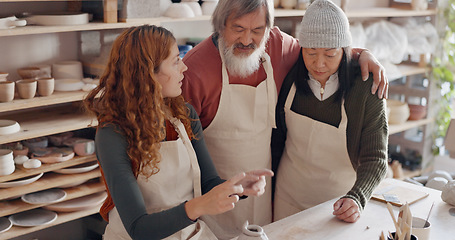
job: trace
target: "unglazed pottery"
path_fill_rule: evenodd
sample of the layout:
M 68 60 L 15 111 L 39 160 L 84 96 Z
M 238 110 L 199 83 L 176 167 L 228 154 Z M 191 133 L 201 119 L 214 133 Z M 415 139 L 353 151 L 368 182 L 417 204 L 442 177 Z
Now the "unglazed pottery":
M 451 205 L 455 206 L 455 180 L 452 180 L 447 183 L 442 190 L 441 197 L 443 201 Z
M 258 225 L 249 225 L 248 221 L 246 221 L 243 226 L 242 229 L 242 233 L 238 238 L 237 240 L 268 240 L 268 238 L 264 231 L 262 227 Z
M 14 99 L 15 87 L 15 82 L 9 81 L 0 81 L 0 102 L 9 102 L 13 100 Z
M 39 95 L 42 96 L 47 96 L 51 95 L 54 91 L 55 86 L 55 82 L 54 78 L 38 78 L 37 81 L 37 90 Z
M 37 87 L 37 81 L 33 79 L 22 79 L 24 80 L 20 80 L 16 81 L 16 87 L 18 91 L 19 97 L 25 99 L 29 99 L 34 97 L 36 93 Z

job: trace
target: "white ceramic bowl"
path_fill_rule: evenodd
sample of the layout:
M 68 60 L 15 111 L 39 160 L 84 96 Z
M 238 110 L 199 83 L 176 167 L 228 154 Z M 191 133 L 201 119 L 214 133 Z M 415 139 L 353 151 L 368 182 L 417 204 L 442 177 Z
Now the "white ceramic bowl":
M 58 79 L 75 79 L 82 80 L 83 78 L 83 70 L 82 63 L 79 61 L 59 61 L 61 62 L 57 62 L 52 65 L 52 77 L 57 80 Z
M 171 4 L 164 14 L 164 16 L 172 18 L 191 18 L 196 16 L 190 6 L 185 3 L 174 3 L 172 4 Z
M 63 12 L 61 13 L 41 14 L 33 15 L 29 17 L 26 18 L 29 24 L 43 25 L 48 26 L 59 26 L 74 25 L 78 25 L 87 24 L 89 21 L 89 17 L 88 13 L 67 13 Z
M 55 82 L 55 86 L 54 90 L 57 91 L 78 91 L 82 89 L 84 85 L 84 84 L 81 80 L 75 79 L 56 79 Z
M 0 118 L 0 135 L 6 135 L 15 133 L 20 131 L 20 126 L 18 123 L 18 122 L 11 120 L 1 120 Z
M 396 100 L 388 99 L 387 102 L 387 106 L 390 110 L 388 122 L 391 124 L 401 124 L 405 122 L 409 118 L 410 112 L 409 108 L 407 103 Z

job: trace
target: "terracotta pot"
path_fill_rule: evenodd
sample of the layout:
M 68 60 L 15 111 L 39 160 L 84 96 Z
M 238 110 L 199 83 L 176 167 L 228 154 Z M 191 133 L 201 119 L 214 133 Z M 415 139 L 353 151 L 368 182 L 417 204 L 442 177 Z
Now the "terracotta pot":
M 410 115 L 408 120 L 419 120 L 425 117 L 427 112 L 427 107 L 425 106 L 420 105 L 408 104 L 410 112 Z

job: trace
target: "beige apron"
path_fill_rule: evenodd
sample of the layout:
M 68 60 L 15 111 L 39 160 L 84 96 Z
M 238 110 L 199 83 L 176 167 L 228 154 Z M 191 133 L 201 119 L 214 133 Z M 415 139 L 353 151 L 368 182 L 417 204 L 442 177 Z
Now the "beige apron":
M 275 194 L 274 211 L 274 220 L 278 220 L 339 196 L 343 196 L 351 189 L 355 182 L 356 176 L 348 154 L 346 142 L 346 129 L 348 120 L 344 106 L 344 99 L 341 108 L 341 121 L 338 128 L 312 119 L 294 112 L 290 109 L 295 95 L 296 89 L 293 84 L 285 103 L 285 114 L 286 124 L 288 129 L 285 147 L 278 170 Z
M 161 143 L 160 152 L 162 160 L 159 166 L 161 171 L 147 179 L 143 174 L 139 175 L 137 181 L 142 193 L 148 214 L 165 210 L 176 206 L 187 200 L 192 199 L 201 195 L 200 171 L 195 152 L 192 146 L 183 124 L 178 119 L 172 119 L 171 121 L 180 137 L 174 141 L 166 141 Z M 197 239 L 217 239 L 203 221 L 198 220 L 197 222 L 166 238 L 170 240 Z M 103 238 L 107 240 L 116 239 L 131 239 L 124 227 L 117 210 L 115 207 L 109 213 L 109 223 L 106 228 Z
M 219 106 L 216 114 L 212 122 L 204 131 L 204 137 L 209 151 L 219 175 L 224 179 L 228 179 L 239 173 L 257 169 L 271 168 L 271 155 L 270 144 L 272 127 L 275 127 L 275 110 L 277 95 L 276 85 L 273 76 L 273 71 L 269 56 L 265 53 L 263 65 L 268 78 L 256 87 L 238 84 L 229 84 L 228 74 L 224 62 L 222 66 L 222 87 Z M 267 178 L 267 184 L 265 194 L 259 197 L 251 196 L 238 202 L 233 210 L 216 216 L 204 216 L 204 220 L 219 239 L 228 239 L 240 235 L 242 226 L 247 219 L 251 224 L 264 225 L 270 223 L 272 218 L 270 178 Z

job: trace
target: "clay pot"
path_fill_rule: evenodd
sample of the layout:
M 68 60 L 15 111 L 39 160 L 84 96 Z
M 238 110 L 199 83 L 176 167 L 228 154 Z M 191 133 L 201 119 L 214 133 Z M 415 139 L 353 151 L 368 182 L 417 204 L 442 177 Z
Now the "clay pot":
M 242 234 L 239 236 L 237 240 L 268 240 L 268 238 L 264 231 L 262 227 L 257 225 L 249 225 L 248 221 L 246 221 L 243 226 L 242 230 Z
M 408 104 L 410 112 L 409 119 L 407 120 L 419 120 L 425 117 L 427 112 L 427 107 L 425 106 L 420 105 Z
M 0 102 L 9 102 L 13 100 L 14 99 L 15 87 L 15 82 L 9 81 L 1 81 L 0 84 Z
M 34 97 L 36 93 L 37 87 L 37 81 L 33 79 L 23 79 L 25 80 L 20 80 L 16 81 L 16 86 L 20 97 L 24 99 L 29 99 Z
M 38 78 L 37 81 L 37 90 L 39 95 L 42 96 L 48 96 L 52 94 L 54 92 L 55 82 L 54 78 Z
M 409 117 L 410 113 L 409 108 L 407 103 L 396 100 L 392 100 L 391 99 L 387 100 L 387 106 L 390 110 L 388 122 L 391 124 L 401 124 L 405 122 Z

